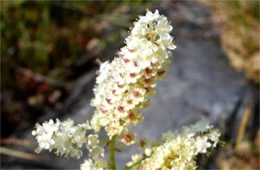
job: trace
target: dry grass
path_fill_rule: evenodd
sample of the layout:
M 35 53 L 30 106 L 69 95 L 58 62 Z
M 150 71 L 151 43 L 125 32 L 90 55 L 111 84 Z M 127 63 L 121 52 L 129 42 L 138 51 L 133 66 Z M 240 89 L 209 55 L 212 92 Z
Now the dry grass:
M 213 17 L 216 23 L 221 29 L 222 31 L 220 39 L 221 39 L 221 46 L 228 56 L 232 65 L 236 70 L 245 72 L 246 76 L 251 80 L 252 80 L 256 83 L 260 84 L 260 64 L 259 33 L 260 24 L 259 9 L 260 1 L 245 1 L 241 0 L 233 1 L 213 1 L 199 0 L 204 4 L 210 7 L 212 10 Z
M 255 139 L 254 141 L 246 140 L 245 140 L 241 142 L 234 148 L 230 145 L 227 144 L 225 147 L 223 147 L 221 152 L 217 159 L 217 161 L 218 169 L 222 169 L 225 170 L 230 169 L 249 170 L 260 169 L 260 162 L 259 158 L 260 148 L 260 131 L 258 131 L 258 135 Z

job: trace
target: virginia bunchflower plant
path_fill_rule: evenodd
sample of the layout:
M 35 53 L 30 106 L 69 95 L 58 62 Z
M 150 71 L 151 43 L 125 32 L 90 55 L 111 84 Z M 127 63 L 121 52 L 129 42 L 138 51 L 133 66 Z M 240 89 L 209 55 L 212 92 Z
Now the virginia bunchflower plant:
M 129 130 L 129 126 L 135 126 L 143 120 L 140 110 L 149 106 L 149 97 L 156 94 L 156 84 L 159 79 L 164 79 L 171 62 L 172 50 L 176 48 L 173 42 L 173 38 L 170 34 L 172 27 L 166 17 L 159 14 L 158 9 L 153 13 L 148 10 L 145 16 L 140 16 L 134 25 L 125 41 L 125 46 L 121 48 L 114 60 L 101 63 L 100 67 L 94 88 L 94 97 L 91 101 L 91 105 L 96 108 L 91 120 L 87 121 L 82 124 L 74 125 L 73 121 L 69 119 L 62 122 L 57 119 L 55 123 L 52 119 L 46 122 L 41 125 L 37 123 L 36 128 L 32 133 L 35 136 L 39 146 L 36 150 L 38 152 L 45 149 L 50 151 L 54 150 L 57 155 L 68 157 L 80 158 L 83 153 L 83 146 L 87 148 L 89 159 L 85 160 L 80 167 L 82 170 L 101 169 L 116 169 L 115 158 L 115 152 L 118 148 L 115 141 L 121 142 L 126 146 L 137 143 L 143 151 L 142 155 L 137 154 L 132 156 L 132 160 L 126 164 L 125 169 L 133 169 L 137 168 L 150 170 L 151 169 L 196 169 L 196 158 L 197 154 L 207 153 L 209 149 L 215 147 L 219 140 L 220 132 L 207 123 L 202 121 L 188 127 L 184 127 L 181 132 L 168 132 L 162 135 L 162 141 L 151 142 L 147 139 L 138 139 L 135 133 Z M 99 133 L 102 128 L 107 132 L 107 139 L 99 139 Z M 110 159 L 108 163 L 104 156 L 104 151 L 109 146 Z M 106 147 L 101 144 L 106 142 Z

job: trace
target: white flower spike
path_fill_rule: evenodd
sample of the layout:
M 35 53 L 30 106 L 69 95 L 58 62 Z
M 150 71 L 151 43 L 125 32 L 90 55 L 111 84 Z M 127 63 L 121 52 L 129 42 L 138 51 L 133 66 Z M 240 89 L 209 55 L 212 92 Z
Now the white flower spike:
M 170 34 L 172 27 L 165 16 L 159 14 L 158 9 L 153 13 L 148 11 L 145 16 L 141 16 L 138 21 L 134 23 L 134 26 L 126 40 L 126 44 L 118 53 L 119 56 L 110 63 L 106 61 L 101 65 L 94 90 L 95 96 L 91 103 L 96 109 L 91 121 L 91 124 L 95 131 L 99 131 L 103 126 L 111 139 L 114 135 L 122 136 L 122 133 L 128 131 L 127 127 L 131 125 L 135 125 L 143 119 L 139 111 L 141 109 L 146 106 L 149 101 L 148 97 L 155 93 L 155 86 L 158 79 L 163 78 L 171 62 L 171 54 L 170 50 L 174 49 L 173 38 Z M 125 143 L 124 137 L 122 140 Z

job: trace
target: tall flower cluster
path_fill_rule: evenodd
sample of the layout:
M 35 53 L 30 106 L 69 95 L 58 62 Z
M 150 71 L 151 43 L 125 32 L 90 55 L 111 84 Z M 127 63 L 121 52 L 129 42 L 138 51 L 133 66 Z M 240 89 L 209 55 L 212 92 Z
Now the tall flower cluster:
M 173 38 L 170 34 L 172 27 L 165 16 L 159 14 L 157 10 L 153 13 L 148 11 L 145 16 L 141 16 L 138 21 L 134 23 L 134 26 L 126 40 L 126 45 L 119 51 L 118 56 L 111 62 L 105 62 L 101 65 L 94 90 L 95 96 L 91 103 L 96 109 L 91 121 L 91 125 L 95 131 L 99 131 L 104 126 L 109 137 L 111 138 L 116 135 L 122 138 L 122 141 L 127 144 L 132 143 L 133 134 L 128 131 L 127 127 L 131 125 L 135 125 L 143 119 L 142 115 L 140 114 L 139 110 L 147 106 L 149 102 L 148 97 L 155 93 L 155 86 L 157 80 L 164 77 L 169 65 L 171 62 L 170 58 L 171 54 L 170 50 L 174 49 Z
M 215 147 L 218 142 L 220 134 L 218 130 L 213 129 L 213 126 L 210 126 L 206 121 L 200 121 L 193 125 L 186 127 L 182 129 L 181 133 L 177 132 L 172 133 L 172 132 L 165 133 L 162 137 L 164 142 L 162 145 L 153 147 L 146 150 L 145 154 L 145 158 L 142 160 L 141 156 L 137 156 L 133 157 L 133 161 L 129 162 L 128 165 L 129 166 L 133 165 L 136 161 L 141 161 L 140 165 L 141 163 L 140 169 L 144 170 L 163 169 L 167 170 L 168 169 L 179 170 L 192 169 L 196 169 L 196 163 L 195 159 L 198 154 L 202 154 L 206 153 L 209 148 Z

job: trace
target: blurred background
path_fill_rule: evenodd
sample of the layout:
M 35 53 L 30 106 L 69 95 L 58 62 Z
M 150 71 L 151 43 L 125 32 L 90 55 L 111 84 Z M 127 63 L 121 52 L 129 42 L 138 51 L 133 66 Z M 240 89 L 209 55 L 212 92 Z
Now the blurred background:
M 166 1 L 162 0 L 150 1 L 140 0 L 130 1 L 126 0 L 118 1 L 36 1 L 16 0 L 14 1 L 1 1 L 1 19 L 0 23 L 1 35 L 1 161 L 1 167 L 5 169 L 78 169 L 80 164 L 83 160 L 67 160 L 47 152 L 36 155 L 33 150 L 37 147 L 36 142 L 30 134 L 36 122 L 42 122 L 51 118 L 65 119 L 69 117 L 80 123 L 91 117 L 93 110 L 89 105 L 89 101 L 93 95 L 92 90 L 98 66 L 96 59 L 103 61 L 112 59 L 123 45 L 129 29 L 138 16 L 145 14 L 145 9 L 153 10 L 157 9 L 169 19 L 173 26 L 173 34 L 177 48 L 173 54 L 174 61 L 167 80 L 158 84 L 158 94 L 152 98 L 152 106 L 144 111 L 145 120 L 140 126 L 135 128 L 136 132 L 153 139 L 158 139 L 163 131 L 177 129 L 201 119 L 206 119 L 222 130 L 222 141 L 219 147 L 206 156 L 202 156 L 198 159 L 199 169 L 260 169 L 259 153 L 260 149 L 259 113 L 260 55 L 259 44 L 260 40 L 259 29 L 260 16 L 259 11 L 259 1 L 227 1 L 209 1 L 205 0 L 189 1 Z M 135 149 L 131 148 L 118 158 L 118 162 L 121 166 L 130 159 L 130 154 L 134 153 Z

